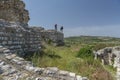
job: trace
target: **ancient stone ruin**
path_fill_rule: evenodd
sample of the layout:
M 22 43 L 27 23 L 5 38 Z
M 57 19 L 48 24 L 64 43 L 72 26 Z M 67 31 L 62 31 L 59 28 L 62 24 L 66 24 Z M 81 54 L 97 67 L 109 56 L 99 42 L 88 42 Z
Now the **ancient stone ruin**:
M 25 9 L 25 5 L 23 1 L 21 0 L 0 0 L 0 80 L 89 80 L 85 77 L 83 77 L 72 72 L 61 70 L 60 70 L 56 67 L 51 67 L 43 68 L 35 67 L 32 62 L 24 60 L 24 59 L 20 57 L 13 53 L 19 53 L 24 54 L 24 52 L 32 51 L 34 52 L 40 49 L 41 49 L 41 41 L 44 40 L 50 40 L 55 43 L 58 44 L 63 44 L 64 42 L 64 34 L 61 32 L 56 30 L 45 30 L 44 28 L 40 27 L 29 27 L 28 22 L 30 18 L 29 19 L 29 14 L 27 10 Z
M 32 62 L 24 60 L 24 59 L 20 57 L 15 54 L 13 54 L 9 52 L 10 50 L 4 47 L 0 46 L 0 76 L 1 74 L 2 78 L 0 78 L 0 80 L 88 80 L 88 78 L 87 77 L 83 77 L 72 72 L 61 70 L 60 70 L 56 67 L 54 67 L 41 68 L 34 66 Z M 6 52 L 3 54 L 1 53 Z
M 25 5 L 23 1 L 21 0 L 0 0 L 0 45 L 4 46 L 5 47 L 10 49 L 11 51 L 11 52 L 15 53 L 17 52 L 21 53 L 29 51 L 35 51 L 41 48 L 41 41 L 44 37 L 45 40 L 50 40 L 54 42 L 54 43 L 61 44 L 65 41 L 63 39 L 64 37 L 63 33 L 55 30 L 45 30 L 44 28 L 40 27 L 30 27 L 28 26 L 28 22 L 30 18 L 29 19 L 29 14 L 27 10 L 25 9 Z M 62 43 L 59 43 L 60 42 Z
M 99 50 L 96 52 L 94 52 L 95 56 L 95 59 L 99 58 L 100 59 L 101 59 L 102 64 L 105 65 L 110 65 L 114 67 L 115 68 L 117 68 L 116 76 L 117 80 L 120 80 L 120 46 L 115 46 L 117 47 L 107 47 L 103 49 Z
M 23 24 L 27 24 L 30 18 L 29 19 L 29 14 L 27 10 L 25 8 L 25 3 L 24 5 L 23 1 L 19 0 L 0 0 L 0 18 L 5 20 L 6 21 L 10 21 L 19 22 Z

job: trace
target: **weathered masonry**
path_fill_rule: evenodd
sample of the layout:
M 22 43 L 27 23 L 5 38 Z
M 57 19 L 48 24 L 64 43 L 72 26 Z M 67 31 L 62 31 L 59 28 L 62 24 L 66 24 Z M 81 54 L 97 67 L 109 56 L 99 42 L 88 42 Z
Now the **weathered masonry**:
M 18 53 L 16 52 L 22 53 L 30 51 L 36 51 L 40 49 L 41 47 L 41 41 L 44 37 L 45 40 L 51 40 L 56 43 L 59 44 L 63 43 L 63 37 L 64 37 L 63 33 L 56 30 L 45 30 L 44 28 L 40 27 L 30 27 L 28 26 L 28 22 L 30 18 L 29 17 L 29 12 L 25 9 L 25 5 L 23 1 L 21 0 L 0 0 L 0 45 L 5 47 L 9 49 L 13 53 Z
M 3 21 L 5 20 L 0 20 L 0 22 L 2 25 L 0 27 L 0 45 L 4 46 L 4 47 L 8 48 L 13 52 L 20 51 L 18 52 L 29 51 L 36 51 L 39 47 L 40 49 L 40 35 L 36 34 L 37 33 L 30 31 L 32 30 L 27 30 L 22 27 L 18 24 L 14 23 L 14 27 L 12 22 L 12 26 L 11 23 L 7 23 Z
M 19 23 L 13 22 L 6 22 L 6 21 L 1 19 L 0 22 L 0 45 L 1 45 L 9 49 L 13 52 L 20 52 L 31 51 L 35 51 L 41 48 L 41 40 L 43 37 L 44 35 L 44 39 L 48 40 L 49 39 L 56 43 L 63 42 L 63 33 L 59 32 L 55 30 L 44 30 L 44 28 L 38 27 L 27 27 L 27 29 L 23 28 Z

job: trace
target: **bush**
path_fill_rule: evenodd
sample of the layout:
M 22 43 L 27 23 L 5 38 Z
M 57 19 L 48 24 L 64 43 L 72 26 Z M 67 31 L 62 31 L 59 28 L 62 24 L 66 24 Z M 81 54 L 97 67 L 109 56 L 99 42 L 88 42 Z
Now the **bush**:
M 86 46 L 82 48 L 81 48 L 77 54 L 77 57 L 84 58 L 93 57 L 94 55 L 93 54 L 92 47 L 90 46 Z
M 52 40 L 50 39 L 49 38 L 47 43 L 50 44 L 52 43 Z

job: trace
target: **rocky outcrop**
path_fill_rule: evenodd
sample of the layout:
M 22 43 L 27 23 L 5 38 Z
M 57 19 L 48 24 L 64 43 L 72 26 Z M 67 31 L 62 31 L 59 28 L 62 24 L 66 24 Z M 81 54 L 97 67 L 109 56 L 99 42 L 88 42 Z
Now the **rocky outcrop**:
M 119 57 L 120 59 L 120 46 L 115 46 L 117 47 L 107 47 L 103 49 L 99 50 L 96 52 L 94 52 L 95 56 L 95 59 L 100 58 L 103 63 L 103 64 L 108 65 L 114 65 L 112 66 L 117 67 L 118 64 L 120 64 Z
M 25 5 L 23 1 L 21 0 L 0 0 L 0 19 L 5 19 L 3 20 L 8 21 L 19 22 L 23 24 L 27 24 L 30 18 L 29 19 L 29 14 L 27 10 L 25 9 Z
M 112 67 L 117 68 L 116 76 L 117 80 L 120 80 L 120 46 L 115 46 L 117 47 L 107 47 L 103 49 L 99 50 L 96 52 L 94 52 L 95 55 L 95 59 L 100 58 L 101 60 L 102 64 L 114 66 Z

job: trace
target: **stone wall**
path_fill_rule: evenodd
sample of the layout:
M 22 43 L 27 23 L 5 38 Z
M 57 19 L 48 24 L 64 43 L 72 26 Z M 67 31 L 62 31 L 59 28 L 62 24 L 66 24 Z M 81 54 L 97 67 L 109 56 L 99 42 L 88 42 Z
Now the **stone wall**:
M 45 38 L 45 41 L 49 41 L 50 40 L 54 43 L 56 43 L 56 45 L 64 45 L 64 34 L 61 32 L 54 30 L 43 30 L 42 32 L 41 30 L 41 35 L 44 40 Z
M 59 31 L 47 31 L 43 29 L 45 28 L 39 27 L 29 27 L 28 24 L 29 18 L 29 14 L 27 10 L 25 9 L 25 5 L 23 1 L 21 0 L 0 0 L 0 45 L 1 45 L 8 48 L 13 52 L 19 52 L 23 51 L 21 52 L 30 51 L 35 51 L 41 48 L 40 45 L 41 47 L 41 41 L 44 35 L 45 40 L 46 39 L 51 39 L 52 41 L 57 43 L 61 41 L 62 43 L 63 41 L 63 37 L 64 39 L 63 33 L 57 32 Z
M 30 18 L 29 19 L 29 14 L 27 10 L 25 9 L 25 5 L 23 1 L 19 0 L 0 0 L 0 19 L 5 19 L 3 20 L 10 21 L 19 22 L 25 24 L 27 24 Z
M 29 29 L 27 30 L 24 28 L 19 24 L 15 22 L 7 22 L 3 20 L 0 20 L 0 26 L 1 24 L 0 29 L 0 45 L 4 46 L 5 47 L 10 49 L 12 53 L 17 52 L 21 52 L 23 53 L 27 51 L 36 51 L 40 48 L 41 44 L 41 39 L 40 35 L 33 31 Z
M 49 42 L 48 41 L 50 40 L 54 43 L 56 43 L 56 45 L 64 45 L 64 36 L 63 32 L 58 31 L 54 30 L 46 30 L 42 27 L 38 27 L 32 26 L 28 28 L 30 29 L 28 30 L 30 30 L 35 33 L 41 37 L 41 40 Z

